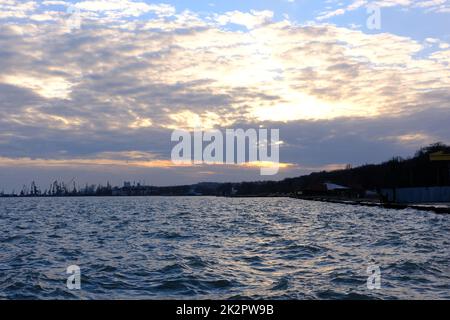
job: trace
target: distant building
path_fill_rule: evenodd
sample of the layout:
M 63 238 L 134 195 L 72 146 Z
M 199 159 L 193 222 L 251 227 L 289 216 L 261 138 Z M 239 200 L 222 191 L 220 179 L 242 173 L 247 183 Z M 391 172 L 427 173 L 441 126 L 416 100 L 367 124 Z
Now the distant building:
M 324 185 L 327 191 L 345 190 L 349 190 L 350 188 L 341 185 L 330 183 L 331 182 L 326 182 L 322 185 Z
M 314 184 L 310 186 L 299 192 L 300 195 L 309 196 L 332 196 L 347 197 L 358 198 L 365 193 L 364 191 L 341 185 L 330 182 L 326 182 L 324 183 L 320 183 Z

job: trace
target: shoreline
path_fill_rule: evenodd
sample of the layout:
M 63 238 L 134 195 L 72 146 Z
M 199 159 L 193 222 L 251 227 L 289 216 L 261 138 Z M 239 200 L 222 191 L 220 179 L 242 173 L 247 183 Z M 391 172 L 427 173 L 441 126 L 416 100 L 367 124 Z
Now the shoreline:
M 355 199 L 341 199 L 325 197 L 315 196 L 308 197 L 304 196 L 290 196 L 291 198 L 304 200 L 324 202 L 351 205 L 355 205 L 373 207 L 377 207 L 389 209 L 403 210 L 404 209 L 413 209 L 432 212 L 439 214 L 450 214 L 450 206 L 444 207 L 446 206 L 439 207 L 435 205 L 419 204 L 395 203 L 384 203 L 378 200 L 364 199 L 359 200 Z

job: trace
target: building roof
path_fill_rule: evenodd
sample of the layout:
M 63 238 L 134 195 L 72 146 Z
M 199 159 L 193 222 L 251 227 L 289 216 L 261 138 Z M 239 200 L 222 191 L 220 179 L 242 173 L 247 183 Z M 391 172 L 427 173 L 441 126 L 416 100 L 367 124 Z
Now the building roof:
M 344 186 L 331 183 L 327 182 L 328 183 L 324 183 L 325 186 L 328 191 L 333 190 L 345 190 L 350 188 Z

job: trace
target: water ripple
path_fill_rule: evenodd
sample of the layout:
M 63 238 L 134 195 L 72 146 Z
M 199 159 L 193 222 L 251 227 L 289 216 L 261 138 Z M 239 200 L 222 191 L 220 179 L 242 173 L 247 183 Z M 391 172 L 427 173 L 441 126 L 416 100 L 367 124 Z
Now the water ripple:
M 362 207 L 279 198 L 147 197 L 107 198 L 54 198 L 0 199 L 0 299 L 103 299 L 107 298 L 190 299 L 399 299 L 407 298 L 450 299 L 450 235 L 449 216 L 411 210 L 392 211 L 380 208 Z M 81 266 L 82 290 L 70 291 L 66 288 L 66 268 L 74 264 Z M 368 290 L 366 268 L 373 264 L 380 266 L 382 277 L 380 290 Z

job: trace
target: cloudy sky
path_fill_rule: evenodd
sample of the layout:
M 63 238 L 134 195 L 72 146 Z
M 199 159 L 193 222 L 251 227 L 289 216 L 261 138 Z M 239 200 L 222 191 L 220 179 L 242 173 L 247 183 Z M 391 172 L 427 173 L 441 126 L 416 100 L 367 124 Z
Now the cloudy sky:
M 410 156 L 417 148 L 438 141 L 450 143 L 450 0 L 427 0 L 337 1 L 333 0 L 207 1 L 203 0 L 154 2 L 141 0 L 39 1 L 0 0 L 0 190 L 10 191 L 34 180 L 44 187 L 55 179 L 69 181 L 74 177 L 79 184 L 107 182 L 120 185 L 124 179 L 156 185 L 182 184 L 203 181 L 234 181 L 262 179 L 258 166 L 218 165 L 175 165 L 170 160 L 172 130 L 178 128 L 276 128 L 280 130 L 280 159 L 285 165 L 272 180 L 310 172 L 383 161 L 395 155 Z M 376 29 L 371 21 L 380 22 Z

